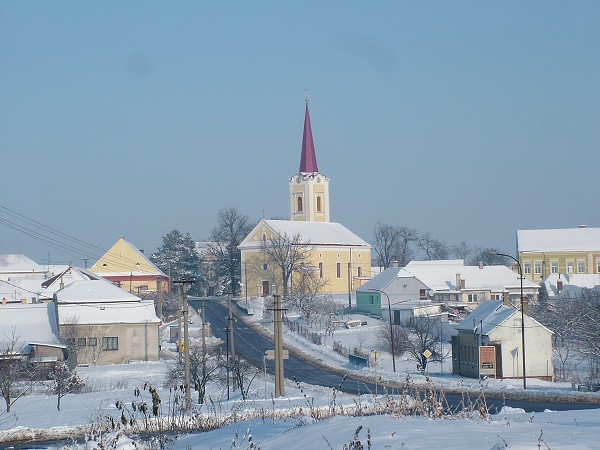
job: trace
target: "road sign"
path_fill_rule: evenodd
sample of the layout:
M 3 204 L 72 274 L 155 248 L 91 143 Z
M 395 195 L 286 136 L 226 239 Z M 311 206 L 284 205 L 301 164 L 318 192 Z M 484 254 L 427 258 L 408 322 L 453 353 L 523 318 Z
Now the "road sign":
M 432 356 L 432 352 L 428 349 L 426 349 L 423 353 L 424 357 L 428 359 Z
M 265 351 L 265 359 L 270 360 L 274 360 L 275 358 L 275 351 L 273 350 L 269 350 Z M 285 349 L 283 351 L 283 359 L 289 359 L 289 350 Z

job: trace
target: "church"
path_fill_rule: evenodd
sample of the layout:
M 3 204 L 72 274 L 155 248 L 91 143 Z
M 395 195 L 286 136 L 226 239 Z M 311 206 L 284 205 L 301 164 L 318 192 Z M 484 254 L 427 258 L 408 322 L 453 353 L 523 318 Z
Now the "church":
M 265 296 L 275 293 L 290 292 L 291 286 L 283 290 L 281 270 L 266 257 L 263 242 L 272 240 L 274 236 L 298 237 L 298 242 L 310 251 L 308 259 L 311 271 L 323 281 L 322 293 L 347 296 L 350 304 L 352 292 L 371 277 L 371 246 L 341 224 L 330 221 L 330 204 L 329 187 L 330 179 L 319 171 L 313 139 L 307 98 L 306 103 L 302 146 L 299 171 L 288 180 L 290 216 L 289 220 L 272 220 L 262 219 L 253 229 L 240 245 L 242 268 L 242 282 L 247 288 L 249 294 Z

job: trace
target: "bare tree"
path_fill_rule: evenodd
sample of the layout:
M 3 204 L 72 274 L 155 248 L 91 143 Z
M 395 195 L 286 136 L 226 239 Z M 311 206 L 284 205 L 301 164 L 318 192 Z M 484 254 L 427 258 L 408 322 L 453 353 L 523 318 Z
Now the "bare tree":
M 238 386 L 243 400 L 246 400 L 252 383 L 261 370 L 253 365 L 239 353 L 235 353 L 237 354 L 230 359 L 230 369 L 233 376 L 233 386 Z
M 205 354 L 201 345 L 194 343 L 190 345 L 190 385 L 194 387 L 198 394 L 198 403 L 203 404 L 206 400 L 206 389 L 209 383 L 215 380 L 216 376 L 222 365 L 216 352 L 213 346 L 209 347 Z M 171 366 L 167 376 L 170 383 L 182 383 L 185 379 L 185 367 L 184 362 L 179 362 Z
M 28 371 L 28 367 L 26 359 L 21 353 L 23 344 L 16 332 L 16 328 L 13 327 L 12 332 L 0 338 L 0 394 L 5 401 L 6 411 L 9 414 L 13 404 L 22 396 L 26 394 L 26 389 L 20 388 L 20 382 L 26 379 L 31 375 Z
M 398 227 L 377 223 L 375 227 L 373 247 L 376 253 L 376 258 L 377 264 L 385 269 L 391 266 L 394 261 L 398 261 L 401 266 L 406 265 L 410 260 L 412 256 L 412 250 L 409 245 L 418 240 L 418 235 L 415 229 L 406 227 Z
M 440 260 L 447 259 L 449 252 L 448 245 L 443 241 L 433 238 L 429 233 L 425 233 L 418 241 L 417 244 L 423 253 L 426 260 Z
M 83 381 L 70 369 L 66 363 L 62 362 L 56 365 L 53 371 L 50 375 L 50 379 L 52 380 L 52 387 L 53 393 L 57 395 L 57 411 L 58 409 L 60 412 L 61 400 L 65 395 L 73 393 L 80 393 L 84 387 Z
M 272 263 L 280 270 L 283 287 L 283 296 L 286 298 L 289 292 L 290 280 L 292 273 L 299 273 L 306 269 L 310 264 L 309 260 L 313 247 L 302 241 L 300 234 L 290 236 L 285 233 L 283 234 L 275 234 L 261 242 L 261 251 L 263 259 Z
M 458 244 L 451 247 L 451 253 L 454 257 L 458 259 L 462 259 L 466 261 L 473 252 L 470 245 L 466 241 L 462 241 Z
M 475 247 L 475 249 L 472 256 L 468 262 L 471 265 L 477 265 L 481 263 L 488 266 L 491 265 L 509 265 L 511 260 L 504 256 L 499 255 L 500 251 L 498 248 L 485 248 Z
M 424 315 L 424 316 L 413 317 L 411 321 L 406 324 L 407 331 L 404 346 L 410 358 L 418 364 L 422 370 L 425 370 L 428 362 L 433 361 L 441 361 L 444 355 L 439 350 L 441 318 L 437 316 Z M 432 355 L 428 358 L 425 354 L 427 349 Z
M 408 333 L 406 328 L 402 326 L 393 324 L 386 322 L 384 326 L 379 329 L 378 334 L 383 350 L 392 353 L 392 338 L 393 340 L 393 349 L 396 356 L 400 356 L 407 351 L 406 345 L 408 341 Z
M 294 274 L 292 281 L 293 286 L 288 296 L 284 299 L 287 307 L 292 310 L 300 312 L 305 319 L 311 320 L 313 315 L 324 308 L 318 308 L 324 304 L 324 297 L 329 297 L 322 292 L 329 281 L 325 278 L 321 278 L 317 272 L 308 267 L 304 266 L 298 269 Z
M 238 247 L 254 226 L 249 220 L 248 216 L 243 215 L 235 208 L 222 209 L 218 214 L 218 221 L 217 226 L 213 229 L 211 237 L 213 243 L 210 247 L 211 252 L 218 262 L 219 272 L 228 278 L 230 293 L 235 294 L 239 293 L 241 264 L 241 254 Z

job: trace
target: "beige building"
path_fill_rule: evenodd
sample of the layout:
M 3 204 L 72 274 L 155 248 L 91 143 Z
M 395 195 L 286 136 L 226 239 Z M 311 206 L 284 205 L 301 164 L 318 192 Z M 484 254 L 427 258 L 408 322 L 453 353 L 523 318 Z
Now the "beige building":
M 55 294 L 59 330 L 61 338 L 76 350 L 78 364 L 90 364 L 94 365 L 119 364 L 135 361 L 154 361 L 159 359 L 159 329 L 160 321 L 155 313 L 153 300 L 142 300 L 136 296 L 125 291 L 105 280 L 74 281 Z
M 291 240 L 298 236 L 299 244 L 310 250 L 307 269 L 312 271 L 325 282 L 324 292 L 335 294 L 350 294 L 371 276 L 371 246 L 341 224 L 330 221 L 329 179 L 318 170 L 314 145 L 307 99 L 306 105 L 302 148 L 299 171 L 288 180 L 289 192 L 290 220 L 261 220 L 240 245 L 242 266 L 242 281 L 247 288 L 250 295 L 269 295 L 274 292 L 273 285 L 277 287 L 277 292 L 284 292 L 281 271 L 267 258 L 263 250 L 263 243 L 272 240 L 275 236 L 286 237 Z

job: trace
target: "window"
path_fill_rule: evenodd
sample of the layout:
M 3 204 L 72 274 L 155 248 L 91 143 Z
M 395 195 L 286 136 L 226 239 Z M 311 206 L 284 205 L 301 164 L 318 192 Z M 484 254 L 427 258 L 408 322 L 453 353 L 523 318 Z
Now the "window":
M 370 295 L 370 304 L 374 304 L 375 303 L 374 300 L 374 295 Z
M 476 294 L 468 294 L 468 302 L 471 303 L 477 303 L 478 301 L 478 294 L 474 293 Z
M 363 271 L 361 266 L 358 266 L 357 271 L 358 277 L 362 277 L 363 275 Z
M 88 345 L 91 346 L 97 346 L 97 338 L 95 337 L 90 337 L 88 340 Z
M 542 266 L 541 262 L 537 261 L 534 264 L 534 271 L 536 275 L 540 275 L 542 271 Z
M 103 337 L 102 340 L 102 350 L 107 351 L 118 350 L 118 337 Z
M 317 196 L 317 202 L 316 200 L 317 207 L 317 211 L 320 212 L 322 211 L 321 198 L 320 196 Z
M 320 278 L 323 278 L 323 263 L 321 262 L 319 262 L 319 274 Z
M 556 261 L 551 261 L 551 273 L 554 274 L 558 273 L 558 262 Z
M 424 289 L 420 289 L 420 299 L 426 299 L 426 290 Z
M 267 271 L 268 267 L 267 263 L 263 263 L 262 267 L 263 271 Z
M 264 232 L 262 235 L 262 241 L 265 242 L 266 242 L 267 238 L 266 234 Z
M 138 287 L 139 291 L 148 291 L 148 285 L 141 285 Z
M 302 197 L 299 196 L 297 199 L 297 212 L 302 212 L 303 210 L 303 206 Z
M 501 300 L 501 294 L 491 294 L 491 300 Z
M 596 272 L 599 273 L 600 273 L 600 258 L 596 260 Z
M 337 278 L 341 278 L 341 263 L 338 262 L 336 265 L 336 274 Z
M 578 268 L 578 273 L 585 273 L 585 262 L 582 260 L 578 260 L 577 264 Z
M 574 270 L 574 265 L 573 261 L 568 261 L 567 264 L 567 273 L 572 274 Z
M 525 263 L 524 266 L 523 270 L 525 274 L 531 274 L 531 264 L 529 263 Z
M 77 341 L 77 346 L 81 346 L 80 347 L 86 346 L 86 341 L 88 340 L 84 337 L 82 338 L 78 338 Z
M 75 346 L 76 341 L 75 338 L 68 338 L 66 339 L 67 345 L 71 346 Z

